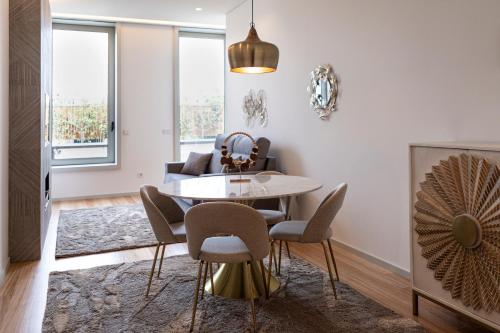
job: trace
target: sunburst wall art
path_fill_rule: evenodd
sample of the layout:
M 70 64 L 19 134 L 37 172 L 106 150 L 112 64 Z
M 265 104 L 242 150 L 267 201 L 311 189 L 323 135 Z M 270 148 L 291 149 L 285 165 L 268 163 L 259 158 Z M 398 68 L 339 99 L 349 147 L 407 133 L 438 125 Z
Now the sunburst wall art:
M 422 249 L 421 254 L 427 261 L 427 267 L 434 271 L 434 277 L 442 283 L 442 287 L 450 292 L 453 298 L 459 298 L 465 306 L 471 306 L 476 310 L 483 309 L 488 312 L 496 311 L 500 313 L 500 171 L 498 166 L 484 158 L 466 154 L 452 156 L 432 168 L 432 172 L 426 174 L 425 181 L 421 183 L 421 190 L 417 194 L 416 211 L 414 218 L 416 223 L 415 230 L 418 235 L 418 243 Z

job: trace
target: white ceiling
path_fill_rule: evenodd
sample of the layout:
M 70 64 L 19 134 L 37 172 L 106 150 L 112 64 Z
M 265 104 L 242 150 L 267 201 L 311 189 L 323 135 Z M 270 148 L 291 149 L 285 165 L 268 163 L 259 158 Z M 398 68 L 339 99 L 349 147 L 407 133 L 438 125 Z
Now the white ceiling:
M 159 21 L 165 21 L 162 23 L 184 26 L 224 28 L 226 13 L 237 7 L 247 0 L 50 0 L 52 11 L 55 17 L 94 19 L 102 18 L 103 20 L 132 21 L 142 22 L 140 20 Z M 203 11 L 195 11 L 197 7 L 203 8 Z

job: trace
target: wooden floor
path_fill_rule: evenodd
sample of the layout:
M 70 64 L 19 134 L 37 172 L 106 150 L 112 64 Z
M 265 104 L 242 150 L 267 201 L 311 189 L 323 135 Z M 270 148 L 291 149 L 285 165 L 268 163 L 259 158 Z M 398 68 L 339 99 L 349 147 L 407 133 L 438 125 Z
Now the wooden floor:
M 0 332 L 40 332 L 44 313 L 49 271 L 67 270 L 148 259 L 153 259 L 154 248 L 146 248 L 55 260 L 56 229 L 60 210 L 101 206 L 132 204 L 139 202 L 138 196 L 127 196 L 125 197 L 58 202 L 54 204 L 52 217 L 41 261 L 11 264 L 5 281 L 0 289 Z M 363 294 L 398 313 L 403 316 L 412 318 L 411 309 L 411 290 L 409 281 L 369 261 L 354 254 L 343 248 L 335 247 L 334 249 L 341 279 Z M 421 298 L 420 303 L 420 316 L 414 318 L 431 332 L 485 332 L 484 328 L 478 326 L 459 314 L 454 313 Z M 322 249 L 315 245 L 291 245 L 292 254 L 299 256 L 326 270 Z M 187 253 L 186 245 L 182 244 L 167 247 L 166 255 L 171 256 Z

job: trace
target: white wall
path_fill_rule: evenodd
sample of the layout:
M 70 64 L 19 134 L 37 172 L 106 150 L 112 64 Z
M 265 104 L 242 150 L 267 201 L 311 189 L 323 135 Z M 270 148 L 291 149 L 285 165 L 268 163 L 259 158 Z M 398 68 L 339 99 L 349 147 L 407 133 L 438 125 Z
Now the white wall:
M 8 166 L 8 142 L 9 122 L 8 120 L 9 72 L 9 0 L 0 1 L 0 184 L 2 185 L 0 188 L 0 283 L 2 282 L 9 259 L 8 258 Z
M 409 215 L 408 142 L 467 139 L 500 140 L 499 124 L 500 92 L 500 2 L 493 0 L 470 1 L 466 0 L 376 0 L 324 0 L 296 1 L 276 0 L 257 3 L 255 16 L 257 29 L 262 39 L 276 44 L 280 50 L 279 68 L 277 73 L 253 76 L 229 73 L 227 77 L 227 129 L 232 130 L 248 130 L 254 134 L 270 137 L 275 155 L 279 156 L 282 167 L 287 173 L 312 177 L 324 183 L 324 189 L 301 200 L 301 216 L 309 216 L 326 193 L 343 180 L 350 184 L 345 204 L 334 226 L 334 238 L 405 270 L 409 270 Z M 321 121 L 309 108 L 306 88 L 311 70 L 318 64 L 330 63 L 339 75 L 341 94 L 338 103 L 338 110 L 329 121 Z M 245 128 L 241 110 L 242 98 L 251 89 L 265 89 L 268 97 L 269 124 L 267 128 Z M 227 45 L 244 39 L 249 27 L 250 5 L 248 1 L 227 16 Z
M 174 59 L 173 55 L 174 39 L 174 29 L 170 27 L 128 24 L 119 24 L 117 28 L 118 42 L 118 74 L 119 118 L 118 123 L 121 128 L 119 134 L 121 142 L 119 151 L 120 167 L 115 170 L 64 172 L 55 171 L 53 177 L 53 198 L 63 198 L 137 192 L 143 183 L 158 184 L 163 180 L 163 163 L 173 159 L 173 121 L 174 99 Z M 171 133 L 163 134 L 162 130 L 166 130 Z M 143 177 L 139 178 L 137 173 L 142 173 Z M 125 130 L 129 135 L 124 135 Z

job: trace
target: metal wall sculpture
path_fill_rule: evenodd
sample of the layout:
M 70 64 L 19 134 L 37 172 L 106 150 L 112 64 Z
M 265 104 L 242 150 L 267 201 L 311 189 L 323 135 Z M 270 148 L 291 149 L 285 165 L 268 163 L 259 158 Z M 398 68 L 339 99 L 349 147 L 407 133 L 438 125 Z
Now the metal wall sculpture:
M 263 90 L 259 90 L 256 95 L 255 90 L 250 90 L 248 94 L 244 97 L 242 109 L 243 108 L 246 124 L 249 127 L 253 127 L 256 121 L 261 127 L 266 127 L 268 123 L 268 114 L 267 109 L 265 92 Z

